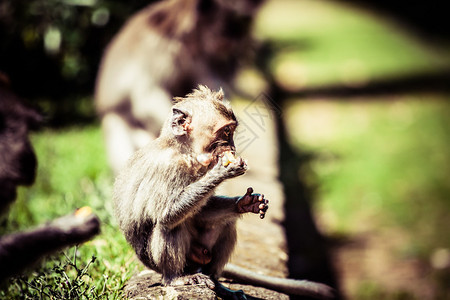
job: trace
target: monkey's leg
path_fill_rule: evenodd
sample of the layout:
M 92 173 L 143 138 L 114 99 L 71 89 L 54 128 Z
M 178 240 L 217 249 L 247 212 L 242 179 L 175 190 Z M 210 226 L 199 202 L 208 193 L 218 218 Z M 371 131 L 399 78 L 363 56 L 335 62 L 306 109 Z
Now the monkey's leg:
M 224 266 L 228 262 L 236 242 L 236 221 L 240 214 L 247 212 L 259 213 L 263 217 L 268 207 L 267 202 L 261 194 L 252 194 L 253 189 L 248 187 L 246 195 L 239 197 L 228 197 L 214 196 L 209 198 L 207 203 L 197 216 L 198 227 L 202 228 L 202 233 L 192 245 L 189 254 L 191 260 L 204 265 L 203 269 L 205 273 L 215 276 L 221 273 Z
M 150 265 L 155 265 L 155 270 L 162 274 L 162 280 L 164 285 L 173 283 L 171 282 L 183 275 L 183 270 L 186 264 L 186 260 L 189 247 L 190 237 L 188 232 L 183 227 L 178 227 L 173 230 L 168 230 L 157 224 L 153 229 L 149 243 L 146 249 L 148 252 L 148 256 L 150 259 Z
M 217 295 L 223 299 L 236 299 L 245 300 L 249 299 L 242 290 L 231 290 L 222 285 L 217 279 L 225 265 L 229 260 L 236 243 L 237 237 L 235 220 L 221 225 L 216 224 L 213 228 L 220 233 L 216 234 L 209 234 L 209 236 L 215 236 L 215 241 L 202 241 L 206 243 L 213 242 L 214 246 L 212 250 L 212 261 L 202 267 L 202 272 L 210 276 L 214 283 L 214 288 L 213 288 Z

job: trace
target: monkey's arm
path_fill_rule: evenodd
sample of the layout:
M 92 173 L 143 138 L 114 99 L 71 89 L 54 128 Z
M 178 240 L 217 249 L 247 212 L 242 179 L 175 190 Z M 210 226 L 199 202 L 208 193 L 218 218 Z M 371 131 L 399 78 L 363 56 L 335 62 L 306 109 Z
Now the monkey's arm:
M 207 203 L 202 209 L 201 216 L 203 220 L 211 221 L 215 219 L 220 220 L 236 218 L 241 214 L 249 212 L 255 213 L 259 213 L 261 218 L 263 219 L 268 208 L 268 200 L 264 198 L 264 195 L 260 194 L 253 194 L 253 189 L 249 186 L 245 195 L 240 197 L 212 196 Z
M 199 212 L 208 201 L 208 197 L 213 191 L 215 187 L 219 184 L 221 180 L 208 174 L 198 181 L 191 184 L 184 189 L 174 198 L 170 200 L 163 213 L 158 220 L 159 223 L 170 228 L 174 228 L 188 218 Z
M 178 194 L 169 201 L 158 221 L 161 225 L 173 228 L 190 217 L 198 213 L 207 203 L 216 186 L 226 179 L 235 177 L 244 174 L 247 169 L 245 161 L 240 158 L 226 167 L 222 165 L 221 157 L 213 168 L 197 181 L 192 183 L 186 187 Z M 229 198 L 224 205 L 227 207 L 232 208 L 232 202 Z
M 209 222 L 217 220 L 223 221 L 224 220 L 233 219 L 237 218 L 240 214 L 237 208 L 237 202 L 241 197 L 238 196 L 236 197 L 218 196 L 214 195 L 209 198 L 206 205 L 201 209 L 199 216 L 203 221 L 207 221 Z
M 85 215 L 76 213 L 59 218 L 46 225 L 40 227 L 30 231 L 8 235 L 0 239 L 0 281 L 20 272 L 28 266 L 36 262 L 43 256 L 67 246 L 74 245 L 88 240 L 98 233 L 100 229 L 100 220 L 92 213 Z

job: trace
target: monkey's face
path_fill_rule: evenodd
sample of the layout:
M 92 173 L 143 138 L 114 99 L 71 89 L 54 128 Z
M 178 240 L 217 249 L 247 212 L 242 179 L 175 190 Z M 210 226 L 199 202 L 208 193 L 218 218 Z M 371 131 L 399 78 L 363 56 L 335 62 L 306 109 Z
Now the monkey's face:
M 218 121 L 214 126 L 210 126 L 209 130 L 202 130 L 200 135 L 197 137 L 197 141 L 199 141 L 200 149 L 195 152 L 201 153 L 201 163 L 206 166 L 213 166 L 218 162 L 219 157 L 223 156 L 225 152 L 235 153 L 235 147 L 233 138 L 237 123 L 236 121 L 232 121 L 225 119 Z M 210 134 L 204 134 L 208 132 Z
M 235 150 L 234 139 L 233 140 L 235 130 L 237 126 L 237 121 L 229 121 L 227 122 L 219 123 L 217 127 L 218 127 L 214 132 L 213 139 L 206 149 L 206 151 L 212 154 L 216 159 L 224 153 L 230 151 L 234 154 Z
M 172 108 L 172 117 L 167 125 L 171 128 L 171 132 L 184 147 L 184 151 L 188 151 L 204 166 L 213 166 L 225 152 L 230 152 L 234 155 L 235 147 L 233 137 L 237 124 L 237 120 L 228 102 L 223 101 L 224 96 L 222 90 L 215 92 L 210 91 L 206 86 L 199 86 L 199 90 L 194 90 L 193 94 L 188 94 L 186 98 L 174 98 L 178 101 Z M 165 135 L 164 129 L 161 135 Z

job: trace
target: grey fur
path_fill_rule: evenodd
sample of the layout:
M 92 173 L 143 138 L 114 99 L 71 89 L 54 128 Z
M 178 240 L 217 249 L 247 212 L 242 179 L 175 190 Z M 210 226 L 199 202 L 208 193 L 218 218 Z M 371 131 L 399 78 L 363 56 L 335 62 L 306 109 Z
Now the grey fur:
M 223 95 L 221 91 L 215 93 L 203 86 L 174 105 L 174 116 L 178 119 L 180 115 L 179 109 L 186 112 L 190 121 L 186 126 L 193 126 L 184 134 L 180 134 L 184 127 L 180 126 L 170 118 L 165 124 L 160 137 L 134 154 L 128 164 L 116 179 L 114 193 L 115 210 L 120 226 L 129 242 L 134 248 L 141 261 L 148 267 L 162 273 L 164 283 L 170 283 L 173 279 L 186 273 L 187 259 L 192 243 L 198 243 L 210 250 L 213 260 L 203 268 L 204 272 L 214 277 L 219 275 L 232 252 L 236 239 L 235 221 L 240 214 L 237 210 L 237 203 L 240 197 L 220 197 L 214 195 L 214 190 L 223 180 L 241 175 L 246 171 L 246 164 L 241 160 L 224 168 L 220 157 L 214 166 L 203 166 L 196 159 L 197 155 L 209 147 L 213 140 L 202 141 L 201 137 L 214 137 L 213 131 L 215 123 L 233 121 L 234 116 L 230 107 L 222 103 Z M 223 147 L 223 149 L 235 149 L 232 141 Z M 207 93 L 209 97 L 200 97 Z
M 197 90 L 183 98 L 176 98 L 177 102 L 173 107 L 173 115 L 165 122 L 160 137 L 134 154 L 126 166 L 116 179 L 114 191 L 115 212 L 122 230 L 128 242 L 132 245 L 141 261 L 148 267 L 162 274 L 164 284 L 175 283 L 176 278 L 195 273 L 199 270 L 215 281 L 216 291 L 222 297 L 236 298 L 242 296 L 242 291 L 232 291 L 224 288 L 217 281 L 230 257 L 236 242 L 236 221 L 241 213 L 249 212 L 258 213 L 263 218 L 267 208 L 268 201 L 260 194 L 253 194 L 253 189 L 249 188 L 243 197 L 230 197 L 216 196 L 213 191 L 224 180 L 244 174 L 247 169 L 246 163 L 240 157 L 226 167 L 222 163 L 221 154 L 225 151 L 235 151 L 231 133 L 228 140 L 219 138 L 221 130 L 230 124 L 237 125 L 236 119 L 229 105 L 223 102 L 223 94 L 221 90 L 215 93 L 202 85 Z M 327 299 L 333 296 L 332 289 L 322 284 L 258 275 L 248 271 L 241 275 L 238 268 L 228 268 L 227 274 L 248 282 L 289 293 Z M 197 245 L 209 251 L 211 259 L 205 263 L 192 262 L 192 256 Z M 218 160 L 205 167 L 197 161 L 197 155 L 208 151 Z M 218 145 L 215 149 L 212 145 Z

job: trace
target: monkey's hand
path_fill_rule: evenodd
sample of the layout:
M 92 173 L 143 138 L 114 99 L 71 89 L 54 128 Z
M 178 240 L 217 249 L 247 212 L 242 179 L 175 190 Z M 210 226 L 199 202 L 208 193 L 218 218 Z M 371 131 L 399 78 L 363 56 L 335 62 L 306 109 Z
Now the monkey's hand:
M 217 177 L 222 179 L 223 180 L 236 177 L 242 175 L 246 172 L 248 168 L 246 162 L 241 158 L 243 157 L 236 157 L 235 161 L 228 163 L 225 167 L 224 165 L 222 156 L 220 156 L 216 164 L 211 171 L 211 175 L 217 176 Z
M 259 213 L 262 220 L 265 216 L 265 214 L 269 207 L 268 204 L 268 200 L 264 198 L 264 195 L 260 194 L 253 194 L 253 189 L 249 186 L 245 195 L 239 198 L 236 203 L 237 205 L 237 209 L 239 213 L 247 213 L 245 212 Z

